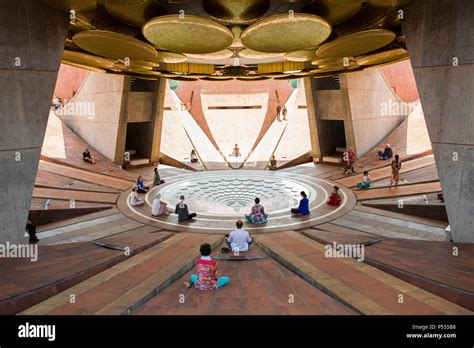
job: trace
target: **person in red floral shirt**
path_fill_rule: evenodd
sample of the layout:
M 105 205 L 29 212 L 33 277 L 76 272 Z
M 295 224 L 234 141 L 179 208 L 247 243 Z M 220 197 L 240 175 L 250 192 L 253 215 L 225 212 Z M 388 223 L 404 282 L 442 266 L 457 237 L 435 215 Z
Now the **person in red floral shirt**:
M 211 247 L 209 243 L 205 243 L 200 246 L 201 258 L 196 261 L 197 274 L 192 274 L 190 277 L 191 282 L 194 284 L 197 289 L 202 290 L 212 290 L 224 286 L 230 282 L 230 278 L 225 276 L 218 278 L 217 262 L 211 259 L 210 255 L 211 253 Z

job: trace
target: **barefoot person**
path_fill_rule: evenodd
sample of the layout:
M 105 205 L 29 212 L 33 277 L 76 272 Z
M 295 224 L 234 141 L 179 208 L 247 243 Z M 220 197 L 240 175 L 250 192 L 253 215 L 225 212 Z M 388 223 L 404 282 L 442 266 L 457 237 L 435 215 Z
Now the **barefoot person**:
M 236 223 L 237 229 L 231 232 L 228 238 L 226 238 L 226 243 L 230 249 L 234 252 L 244 252 L 248 251 L 250 246 L 252 242 L 252 238 L 250 236 L 248 232 L 243 229 L 243 223 L 240 219 Z
M 137 191 L 138 191 L 138 188 L 135 184 L 132 189 L 132 193 L 130 197 L 130 204 L 133 206 L 141 206 L 145 204 L 144 200 L 140 198 Z
M 363 176 L 363 181 L 356 184 L 357 188 L 362 189 L 366 189 L 370 188 L 371 184 L 371 178 L 368 171 L 364 171 Z
M 390 185 L 389 189 L 391 189 L 393 184 L 395 185 L 395 189 L 397 188 L 399 181 L 399 177 L 401 166 L 402 165 L 400 160 L 399 155 L 395 155 L 394 160 L 392 160 L 391 164 L 392 174 L 391 178 Z
M 217 262 L 210 257 L 211 253 L 211 247 L 209 243 L 205 243 L 200 246 L 200 250 L 201 258 L 195 261 L 197 274 L 192 274 L 190 277 L 190 281 L 194 284 L 197 289 L 202 290 L 213 290 L 221 287 L 228 284 L 230 281 L 230 277 L 218 277 L 218 273 Z
M 137 192 L 140 193 L 147 193 L 149 191 L 149 187 L 147 186 L 145 186 L 144 181 L 141 175 L 139 175 L 136 182 L 137 188 Z
M 94 158 L 91 154 L 89 148 L 85 148 L 82 155 L 83 159 L 84 162 L 88 162 L 92 164 L 95 164 L 95 162 Z
M 195 213 L 189 213 L 188 206 L 184 202 L 185 198 L 184 196 L 180 196 L 180 201 L 181 202 L 176 205 L 175 212 L 178 216 L 178 221 L 181 222 L 192 220 L 193 218 L 197 216 L 197 214 Z
M 305 192 L 303 191 L 300 192 L 301 198 L 298 208 L 292 208 L 291 211 L 292 214 L 305 216 L 310 214 L 309 205 L 309 201 Z
M 165 216 L 169 215 L 169 212 L 167 207 L 167 203 L 161 200 L 162 196 L 161 197 L 161 193 L 158 192 L 155 196 L 152 206 L 152 216 L 158 216 L 165 215 Z
M 391 148 L 390 144 L 386 144 L 386 145 L 383 151 L 378 150 L 378 156 L 380 160 L 387 160 L 393 157 L 393 151 Z
M 260 204 L 260 200 L 257 196 L 257 198 L 255 198 L 255 203 L 251 210 L 250 214 L 245 216 L 246 221 L 247 221 L 254 224 L 262 224 L 267 222 L 267 216 L 265 213 L 264 207 Z
M 338 206 L 340 205 L 342 201 L 342 197 L 339 191 L 340 190 L 338 186 L 333 186 L 333 191 L 330 195 L 329 200 L 328 198 L 327 204 L 333 206 Z

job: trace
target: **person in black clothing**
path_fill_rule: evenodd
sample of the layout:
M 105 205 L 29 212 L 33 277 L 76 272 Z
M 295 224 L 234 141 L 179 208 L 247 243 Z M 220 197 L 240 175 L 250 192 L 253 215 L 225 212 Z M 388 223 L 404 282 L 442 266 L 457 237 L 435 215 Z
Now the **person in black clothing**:
M 379 159 L 383 160 L 387 160 L 393 157 L 393 152 L 390 146 L 390 144 L 386 144 L 385 148 L 383 152 L 382 151 L 378 151 L 378 153 Z
M 36 226 L 29 220 L 27 220 L 26 229 L 27 232 L 29 236 L 29 242 L 33 244 L 33 243 L 37 243 L 39 240 L 36 236 Z
M 88 148 L 85 148 L 83 154 L 82 153 L 83 159 L 86 162 L 92 163 L 90 164 L 95 164 L 95 161 Z
M 184 196 L 180 196 L 180 201 L 181 202 L 176 205 L 175 212 L 178 216 L 178 221 L 181 222 L 190 220 L 197 216 L 197 214 L 195 213 L 189 213 L 188 207 L 184 202 Z

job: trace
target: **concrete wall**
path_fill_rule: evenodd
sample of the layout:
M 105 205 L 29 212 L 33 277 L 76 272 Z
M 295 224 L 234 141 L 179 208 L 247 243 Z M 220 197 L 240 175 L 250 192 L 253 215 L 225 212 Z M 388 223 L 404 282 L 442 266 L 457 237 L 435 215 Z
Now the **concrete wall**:
M 311 132 L 313 151 L 313 158 L 327 153 L 329 144 L 334 143 L 324 137 L 333 137 L 333 133 L 328 131 L 328 126 L 320 121 L 327 120 L 339 120 L 344 121 L 346 147 L 353 147 L 359 157 L 365 154 L 378 144 L 406 118 L 409 113 L 400 109 L 400 114 L 392 105 L 399 105 L 401 101 L 395 94 L 384 78 L 379 69 L 370 69 L 363 71 L 340 75 L 340 90 L 319 90 L 315 79 L 310 79 L 309 87 L 306 91 L 308 106 L 308 114 Z
M 55 84 L 62 54 L 69 18 L 63 14 L 45 6 L 39 1 L 20 0 L 14 1 L 0 0 L 0 30 L 2 39 L 0 41 L 0 82 L 1 86 L 0 103 L 0 243 L 8 242 L 17 243 L 25 242 L 24 233 L 42 145 Z
M 127 121 L 128 123 L 141 122 L 148 122 L 152 119 L 153 106 L 154 98 L 153 100 L 154 92 L 128 92 L 128 108 Z
M 75 96 L 59 115 L 66 124 L 87 143 L 106 158 L 116 163 L 121 163 L 123 156 L 123 151 L 117 151 L 120 149 L 124 149 L 125 145 L 126 124 L 128 107 L 127 104 L 129 98 L 124 98 L 124 93 L 129 85 L 125 77 L 116 75 L 108 75 L 101 73 L 91 72 L 87 77 L 79 92 Z M 83 107 L 87 112 L 83 113 L 78 113 L 79 107 Z
M 55 96 L 62 98 L 63 102 L 68 101 L 72 99 L 74 95 L 80 88 L 85 79 L 90 71 L 82 69 L 63 64 L 61 64 L 54 92 Z
M 420 0 L 404 9 L 405 18 L 402 22 L 403 30 L 407 38 L 407 44 L 431 141 L 443 192 L 453 238 L 457 242 L 474 242 L 474 49 L 474 28 L 473 24 L 474 12 L 474 0 Z

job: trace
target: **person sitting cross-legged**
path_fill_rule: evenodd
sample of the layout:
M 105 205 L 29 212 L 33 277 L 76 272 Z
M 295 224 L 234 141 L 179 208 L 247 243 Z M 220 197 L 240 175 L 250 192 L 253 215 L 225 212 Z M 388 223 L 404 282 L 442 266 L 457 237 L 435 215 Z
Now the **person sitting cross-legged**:
M 226 238 L 226 243 L 230 249 L 234 252 L 244 252 L 248 251 L 253 240 L 252 239 L 247 231 L 243 229 L 243 220 L 237 220 L 236 225 L 237 229 L 231 232 L 228 238 Z
M 259 198 L 255 198 L 255 203 L 251 210 L 250 214 L 245 216 L 246 221 L 247 221 L 254 224 L 262 224 L 267 222 L 268 221 L 268 217 L 265 213 L 264 207 L 260 204 L 260 200 Z
M 138 190 L 138 188 L 135 184 L 132 189 L 132 193 L 130 197 L 130 204 L 133 206 L 140 206 L 145 204 L 144 200 L 139 197 L 137 192 Z
M 359 189 L 366 189 L 370 188 L 371 184 L 371 178 L 368 171 L 364 171 L 363 176 L 363 181 L 358 183 L 357 183 L 356 187 Z
M 138 193 L 147 193 L 149 191 L 149 187 L 147 186 L 145 186 L 144 181 L 141 175 L 139 175 L 136 182 L 137 190 Z
M 274 155 L 271 158 L 270 162 L 268 166 L 269 170 L 276 170 L 277 168 L 277 161 Z
M 301 190 L 300 194 L 302 198 L 301 197 L 298 208 L 293 208 L 291 209 L 291 213 L 297 215 L 301 215 L 305 216 L 310 214 L 309 205 L 309 201 L 305 192 Z
M 223 277 L 218 277 L 218 273 L 217 262 L 210 257 L 211 253 L 211 246 L 207 243 L 203 243 L 200 247 L 201 258 L 195 261 L 197 272 L 197 274 L 192 274 L 190 277 L 191 282 L 194 284 L 197 289 L 202 290 L 213 290 L 221 287 L 228 284 L 230 282 L 230 278 L 225 276 Z
M 383 160 L 387 160 L 393 157 L 393 151 L 391 148 L 390 144 L 386 144 L 386 145 L 383 151 L 379 150 L 377 154 L 378 154 L 379 159 Z
M 158 216 L 165 215 L 165 216 L 169 215 L 169 212 L 167 207 L 167 203 L 161 200 L 162 196 L 161 197 L 161 193 L 158 192 L 155 196 L 155 197 L 152 204 L 152 216 Z
M 329 200 L 328 198 L 327 204 L 333 206 L 338 206 L 341 204 L 342 200 L 342 198 L 339 192 L 339 187 L 337 186 L 333 186 L 334 190 L 330 195 Z
M 197 214 L 195 213 L 189 213 L 188 206 L 184 202 L 185 198 L 184 196 L 180 196 L 180 201 L 181 202 L 176 205 L 175 212 L 178 216 L 178 221 L 181 222 L 192 220 L 193 218 L 197 216 Z
M 94 158 L 91 154 L 90 150 L 87 148 L 85 148 L 83 154 L 82 153 L 83 160 L 84 162 L 88 162 L 92 164 L 95 164 L 95 160 Z
M 154 176 L 153 185 L 157 186 L 162 184 L 166 182 L 165 181 L 161 179 L 160 175 L 158 171 L 158 167 L 154 168 Z

